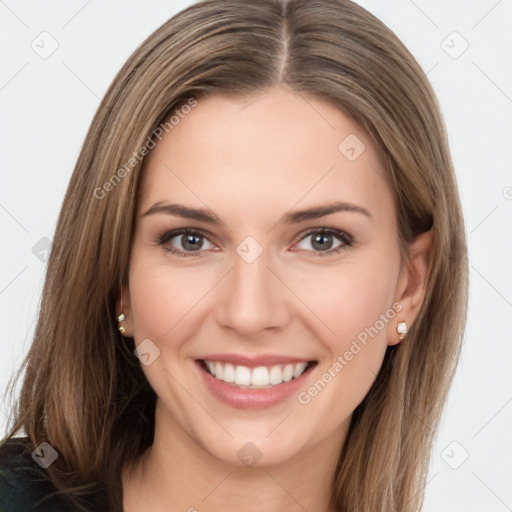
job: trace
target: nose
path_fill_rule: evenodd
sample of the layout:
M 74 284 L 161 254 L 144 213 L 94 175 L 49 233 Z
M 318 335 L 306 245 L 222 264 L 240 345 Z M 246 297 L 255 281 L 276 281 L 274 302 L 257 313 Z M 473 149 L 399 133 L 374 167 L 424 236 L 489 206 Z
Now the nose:
M 286 286 L 277 276 L 276 271 L 271 268 L 271 263 L 265 251 L 256 260 L 249 263 L 235 252 L 233 260 L 233 268 L 228 274 L 219 288 L 216 299 L 215 314 L 216 321 L 222 328 L 233 330 L 239 337 L 254 339 L 266 332 L 279 330 L 285 327 L 291 318 Z

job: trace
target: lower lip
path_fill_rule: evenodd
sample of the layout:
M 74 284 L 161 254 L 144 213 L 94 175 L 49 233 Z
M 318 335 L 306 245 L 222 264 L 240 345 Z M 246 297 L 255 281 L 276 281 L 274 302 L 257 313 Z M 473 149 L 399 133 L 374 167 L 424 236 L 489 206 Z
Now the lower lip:
M 314 365 L 306 370 L 302 375 L 287 382 L 267 388 L 259 389 L 254 389 L 240 388 L 215 378 L 204 369 L 201 362 L 195 361 L 207 387 L 214 396 L 222 402 L 234 408 L 243 409 L 262 409 L 269 408 L 284 401 L 292 395 L 297 394 L 314 367 Z

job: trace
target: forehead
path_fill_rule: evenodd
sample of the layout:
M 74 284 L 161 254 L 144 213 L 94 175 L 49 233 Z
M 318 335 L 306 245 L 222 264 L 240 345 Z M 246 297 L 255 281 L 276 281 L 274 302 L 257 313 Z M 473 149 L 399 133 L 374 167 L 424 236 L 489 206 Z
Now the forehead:
M 277 209 L 281 212 L 299 203 L 303 207 L 323 201 L 349 201 L 371 209 L 377 215 L 394 212 L 392 192 L 386 182 L 377 151 L 364 130 L 332 104 L 303 96 L 283 88 L 277 88 L 242 100 L 221 96 L 211 96 L 198 100 L 197 105 L 181 115 L 179 119 L 146 158 L 141 189 L 140 209 L 146 209 L 158 201 L 178 201 L 234 215 L 263 215 Z

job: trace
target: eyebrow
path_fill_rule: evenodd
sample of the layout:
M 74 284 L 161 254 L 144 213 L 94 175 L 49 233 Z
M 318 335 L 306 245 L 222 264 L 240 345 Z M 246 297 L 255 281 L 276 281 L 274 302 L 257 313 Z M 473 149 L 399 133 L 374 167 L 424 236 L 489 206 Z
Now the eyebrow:
M 282 217 L 279 222 L 292 224 L 320 218 L 338 212 L 348 212 L 359 213 L 371 219 L 372 217 L 371 213 L 364 208 L 353 204 L 340 201 L 337 201 L 323 205 L 314 206 L 310 208 L 296 211 L 289 212 Z M 149 208 L 142 216 L 145 217 L 159 213 L 163 213 L 188 219 L 192 219 L 198 221 L 214 225 L 224 224 L 218 216 L 207 209 L 201 208 L 194 208 L 179 204 L 168 204 L 164 201 L 159 201 Z

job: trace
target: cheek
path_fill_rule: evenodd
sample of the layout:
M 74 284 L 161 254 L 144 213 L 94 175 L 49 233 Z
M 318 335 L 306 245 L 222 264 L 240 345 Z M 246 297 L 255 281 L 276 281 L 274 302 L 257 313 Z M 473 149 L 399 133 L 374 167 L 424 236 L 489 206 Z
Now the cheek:
M 349 348 L 352 340 L 359 339 L 364 341 L 366 335 L 370 339 L 375 341 L 374 345 L 387 341 L 387 326 L 395 314 L 392 307 L 395 293 L 399 267 L 396 259 L 390 257 L 384 262 L 362 260 L 358 262 L 347 262 L 335 267 L 320 267 L 301 272 L 300 279 L 296 279 L 293 289 L 313 314 L 308 314 L 312 319 L 310 326 L 335 357 Z M 289 282 L 293 282 L 291 276 Z
M 389 324 L 395 321 L 396 312 L 393 306 L 394 284 L 390 278 L 393 273 L 383 274 L 363 269 L 359 271 L 347 267 L 345 272 L 340 269 L 335 275 L 312 279 L 309 284 L 314 285 L 315 294 L 310 292 L 308 306 L 321 317 L 322 322 L 317 321 L 310 324 L 329 355 L 318 369 L 315 379 L 298 394 L 298 401 L 304 409 L 303 413 L 313 417 L 322 418 L 321 424 L 316 426 L 325 436 L 336 429 L 340 423 L 348 418 L 368 393 L 380 369 L 387 347 L 387 336 Z M 302 284 L 308 285 L 307 278 Z
M 326 429 L 332 428 L 340 421 L 349 416 L 360 403 L 369 390 L 381 366 L 387 347 L 389 326 L 397 320 L 393 303 L 399 271 L 399 255 L 391 250 L 388 255 L 383 251 L 361 259 L 348 261 L 337 267 L 317 269 L 302 274 L 301 279 L 297 284 L 297 295 L 307 298 L 307 306 L 319 317 L 311 321 L 310 326 L 329 354 L 318 371 L 316 380 L 310 388 L 303 389 L 298 402 L 307 405 L 310 411 L 320 414 L 324 410 L 332 410 L 330 420 L 324 425 Z
M 185 423 L 189 421 L 186 413 L 190 408 L 190 399 L 188 394 L 183 394 L 175 382 L 185 382 L 190 368 L 184 363 L 191 354 L 188 341 L 196 336 L 202 320 L 199 316 L 203 314 L 205 299 L 215 282 L 215 276 L 182 267 L 174 267 L 151 256 L 141 250 L 135 248 L 132 254 L 130 269 L 130 289 L 131 311 L 135 344 L 139 345 L 144 339 L 150 339 L 160 350 L 157 360 L 147 366 L 141 366 L 144 374 L 159 398 L 166 402 L 174 417 Z
M 183 330 L 194 328 L 187 320 L 194 315 L 195 308 L 212 287 L 215 281 L 204 273 L 181 267 L 173 267 L 162 262 L 161 258 L 157 261 L 153 258 L 145 256 L 142 251 L 133 250 L 130 271 L 130 295 L 135 341 L 147 338 L 154 340 L 160 346 L 168 345 L 171 340 L 175 339 L 174 332 L 179 327 L 180 339 L 187 338 L 187 333 Z

